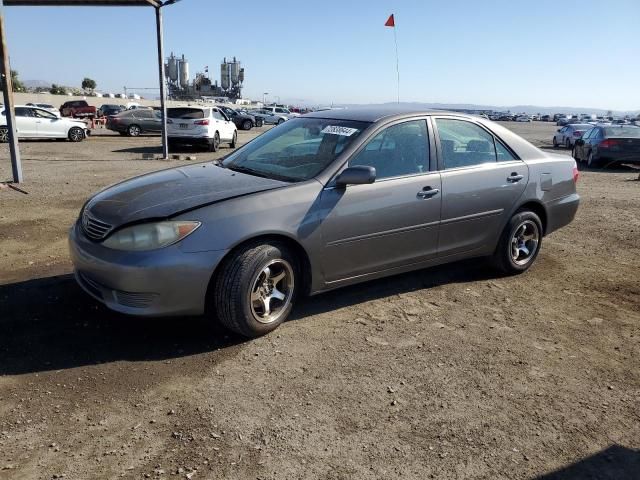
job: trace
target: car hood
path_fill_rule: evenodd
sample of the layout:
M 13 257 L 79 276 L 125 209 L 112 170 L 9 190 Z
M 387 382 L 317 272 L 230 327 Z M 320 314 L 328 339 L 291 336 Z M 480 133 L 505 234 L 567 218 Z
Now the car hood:
M 109 187 L 97 194 L 87 202 L 84 209 L 89 215 L 116 228 L 128 224 L 150 219 L 163 219 L 202 206 L 253 193 L 287 186 L 290 183 L 245 174 L 222 168 L 210 163 L 169 169 L 137 177 Z

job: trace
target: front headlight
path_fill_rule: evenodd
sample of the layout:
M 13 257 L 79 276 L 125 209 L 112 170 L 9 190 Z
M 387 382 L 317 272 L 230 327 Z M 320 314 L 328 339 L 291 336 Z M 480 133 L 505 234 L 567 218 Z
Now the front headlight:
M 194 221 L 164 221 L 162 222 L 141 224 L 128 227 L 116 232 L 107 238 L 102 244 L 107 247 L 118 250 L 138 251 L 142 251 L 162 248 L 175 243 L 183 239 L 194 231 L 200 226 L 200 222 Z

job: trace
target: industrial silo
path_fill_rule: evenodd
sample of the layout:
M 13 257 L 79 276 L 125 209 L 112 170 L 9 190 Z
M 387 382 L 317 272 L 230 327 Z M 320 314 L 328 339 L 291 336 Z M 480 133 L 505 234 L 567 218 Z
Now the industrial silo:
M 245 70 L 244 68 L 240 68 L 239 74 L 238 76 L 239 82 L 241 85 L 244 81 L 245 75 Z
M 173 53 L 172 53 L 168 60 L 168 70 L 167 75 L 170 81 L 175 82 L 179 81 L 178 80 L 178 67 L 177 60 Z
M 221 86 L 223 90 L 227 90 L 229 88 L 230 84 L 230 79 L 229 64 L 226 62 L 226 58 L 221 64 Z
M 189 83 L 189 66 L 188 61 L 183 56 L 178 62 L 179 66 L 180 86 L 183 88 L 187 88 Z
M 234 57 L 232 62 L 230 63 L 231 73 L 231 84 L 235 86 L 239 83 L 240 62 L 237 61 L 235 57 Z

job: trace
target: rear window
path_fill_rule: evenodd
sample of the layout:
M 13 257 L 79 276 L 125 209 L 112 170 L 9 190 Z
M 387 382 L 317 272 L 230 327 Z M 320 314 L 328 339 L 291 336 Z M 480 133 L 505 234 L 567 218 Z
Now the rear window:
M 589 124 L 573 124 L 572 127 L 573 128 L 576 130 L 587 130 L 592 128 L 593 126 Z
M 167 110 L 167 114 L 169 118 L 180 119 L 200 119 L 205 118 L 205 114 L 204 109 L 196 108 L 176 107 L 178 108 L 171 108 Z
M 606 137 L 627 137 L 640 138 L 640 128 L 636 127 L 608 127 L 604 129 Z

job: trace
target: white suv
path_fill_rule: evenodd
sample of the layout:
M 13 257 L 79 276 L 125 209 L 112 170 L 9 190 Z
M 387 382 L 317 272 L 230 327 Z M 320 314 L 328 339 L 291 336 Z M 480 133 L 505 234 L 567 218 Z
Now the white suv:
M 217 151 L 221 142 L 229 143 L 231 148 L 235 148 L 237 143 L 237 130 L 235 125 L 220 109 L 213 107 L 186 106 L 188 107 L 173 107 L 167 109 L 168 139 L 170 145 L 178 144 L 205 145 L 211 151 Z

